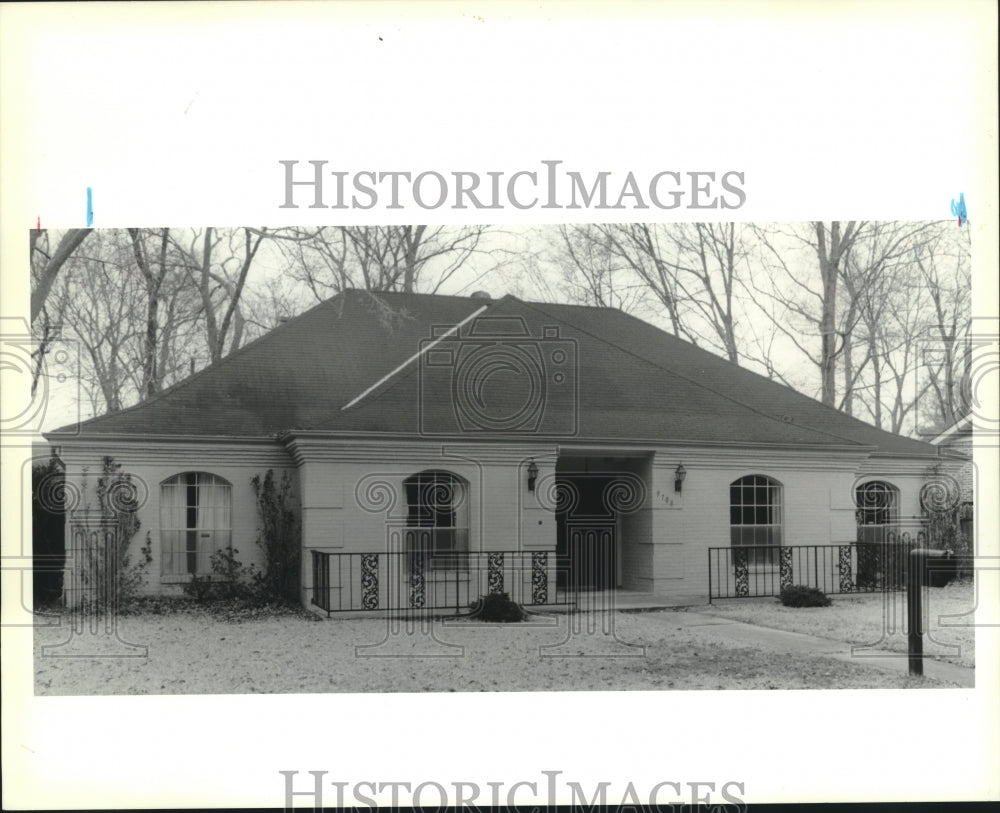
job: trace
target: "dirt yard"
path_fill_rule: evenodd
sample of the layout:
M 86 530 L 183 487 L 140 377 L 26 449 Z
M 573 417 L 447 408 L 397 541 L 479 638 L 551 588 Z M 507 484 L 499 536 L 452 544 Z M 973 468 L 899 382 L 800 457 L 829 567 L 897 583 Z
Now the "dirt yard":
M 790 608 L 782 606 L 777 599 L 743 599 L 719 601 L 709 607 L 700 607 L 699 611 L 764 627 L 808 634 L 847 642 L 853 645 L 874 645 L 880 648 L 900 652 L 907 651 L 906 620 L 906 593 L 894 594 L 869 594 L 853 596 L 831 596 L 832 606 L 824 608 Z M 975 590 L 971 580 L 949 584 L 942 588 L 928 588 L 926 610 L 928 623 L 924 643 L 925 655 L 949 662 L 971 667 L 975 662 L 975 639 L 971 613 L 975 606 Z
M 738 646 L 714 634 L 731 625 L 723 616 L 754 616 L 761 625 L 774 624 L 837 637 L 842 628 L 859 642 L 878 641 L 869 599 L 841 599 L 831 608 L 783 613 L 768 599 L 716 605 L 709 615 L 686 611 L 620 612 L 605 616 L 606 629 L 572 628 L 586 617 L 536 614 L 528 623 L 487 624 L 455 619 L 412 624 L 377 618 L 310 619 L 297 614 L 230 622 L 194 607 L 166 614 L 147 613 L 120 617 L 114 635 L 71 635 L 66 627 L 37 627 L 34 638 L 35 692 L 41 695 L 502 691 L 716 689 L 946 688 L 960 684 L 877 669 L 862 661 L 849 662 L 741 634 Z M 70 650 L 83 657 L 60 657 Z

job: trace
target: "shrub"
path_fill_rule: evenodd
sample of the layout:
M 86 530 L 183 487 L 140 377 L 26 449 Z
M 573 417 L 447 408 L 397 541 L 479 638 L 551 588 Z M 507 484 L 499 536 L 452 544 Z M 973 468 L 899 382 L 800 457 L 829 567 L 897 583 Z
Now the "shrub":
M 793 585 L 782 589 L 780 596 L 781 603 L 785 606 L 792 607 L 823 607 L 831 605 L 831 601 L 825 593 L 817 588 L 800 585 Z
M 266 603 L 268 599 L 261 575 L 254 566 L 244 566 L 237 557 L 240 550 L 230 547 L 216 551 L 211 557 L 212 574 L 205 576 L 192 576 L 191 581 L 185 584 L 183 590 L 186 595 L 201 604 L 222 601 L 236 601 L 252 606 Z
M 481 597 L 470 605 L 472 610 L 471 617 L 484 621 L 493 622 L 522 622 L 528 617 L 525 611 L 505 593 L 497 593 Z

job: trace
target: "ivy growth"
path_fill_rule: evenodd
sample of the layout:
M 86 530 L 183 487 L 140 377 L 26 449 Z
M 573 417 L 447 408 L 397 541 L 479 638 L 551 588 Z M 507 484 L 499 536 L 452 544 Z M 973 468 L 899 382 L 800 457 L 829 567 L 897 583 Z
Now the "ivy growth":
M 97 510 L 100 518 L 99 531 L 83 525 L 86 541 L 83 547 L 85 565 L 80 571 L 81 582 L 87 587 L 91 603 L 98 612 L 111 610 L 106 604 L 114 597 L 119 604 L 134 598 L 145 579 L 145 571 L 152 562 L 152 542 L 148 532 L 145 545 L 140 548 L 140 561 L 133 563 L 129 551 L 132 540 L 142 526 L 138 516 L 139 502 L 139 489 L 131 474 L 122 471 L 122 466 L 110 456 L 103 456 L 101 472 L 96 483 Z M 85 469 L 82 485 L 85 491 L 87 482 Z M 90 502 L 85 513 L 90 513 Z
M 300 574 L 300 529 L 297 512 L 293 506 L 292 478 L 285 472 L 278 479 L 270 468 L 263 477 L 256 475 L 251 480 L 261 521 L 258 533 L 258 543 L 265 553 L 265 567 L 262 579 L 262 587 L 272 597 L 295 602 L 299 596 Z

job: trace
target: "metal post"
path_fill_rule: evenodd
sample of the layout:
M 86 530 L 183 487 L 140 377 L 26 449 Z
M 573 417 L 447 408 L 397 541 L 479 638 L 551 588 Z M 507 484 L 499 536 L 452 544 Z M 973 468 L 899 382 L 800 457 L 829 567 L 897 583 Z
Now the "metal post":
M 713 603 L 712 602 L 712 552 L 710 548 L 708 551 L 708 566 L 709 588 L 709 604 Z
M 917 548 L 910 551 L 907 574 L 908 657 L 909 675 L 923 676 L 922 601 L 922 589 L 924 582 L 925 558 L 925 550 Z
M 952 555 L 952 551 L 933 550 L 914 548 L 909 553 L 908 569 L 906 577 L 907 597 L 908 639 L 909 674 L 923 676 L 923 610 L 922 606 L 923 588 L 928 582 L 928 559 L 949 559 Z

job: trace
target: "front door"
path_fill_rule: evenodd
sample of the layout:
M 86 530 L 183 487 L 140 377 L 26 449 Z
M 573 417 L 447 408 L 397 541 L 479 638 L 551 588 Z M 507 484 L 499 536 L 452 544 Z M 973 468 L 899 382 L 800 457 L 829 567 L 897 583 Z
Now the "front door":
M 561 477 L 567 490 L 572 496 L 568 501 L 567 510 L 557 513 L 557 558 L 559 563 L 558 578 L 561 587 L 572 589 L 613 589 L 617 583 L 617 515 L 613 508 L 613 501 L 608 499 L 608 492 L 617 482 L 613 475 L 589 473 L 569 473 Z
M 568 556 L 569 574 L 571 588 L 582 589 L 613 589 L 616 584 L 616 525 L 614 521 L 602 523 L 594 520 L 587 522 L 574 522 L 570 519 L 567 523 Z

